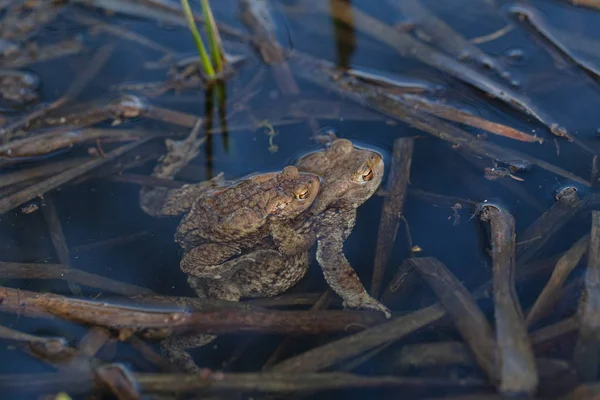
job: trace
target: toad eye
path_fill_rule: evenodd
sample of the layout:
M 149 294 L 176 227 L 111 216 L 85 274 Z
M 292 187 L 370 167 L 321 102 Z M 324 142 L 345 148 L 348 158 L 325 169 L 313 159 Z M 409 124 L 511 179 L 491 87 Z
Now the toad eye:
M 373 179 L 373 171 L 371 167 L 367 166 L 365 166 L 362 172 L 362 177 L 363 181 L 369 181 Z
M 299 191 L 295 193 L 295 195 L 296 199 L 303 200 L 307 198 L 308 198 L 309 193 L 309 189 L 308 188 L 304 188 Z

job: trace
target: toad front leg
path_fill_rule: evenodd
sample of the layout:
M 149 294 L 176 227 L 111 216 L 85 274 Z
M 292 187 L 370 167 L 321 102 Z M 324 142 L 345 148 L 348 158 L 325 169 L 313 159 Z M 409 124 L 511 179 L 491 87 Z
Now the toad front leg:
M 355 308 L 372 309 L 378 311 L 383 312 L 387 319 L 391 317 L 390 310 L 367 293 L 359 278 L 343 253 L 343 244 L 351 229 L 351 226 L 344 229 L 344 220 L 335 218 L 338 221 L 328 221 L 327 226 L 321 228 L 317 235 L 317 246 L 316 257 L 323 271 L 326 280 L 329 285 L 344 301 L 344 307 Z

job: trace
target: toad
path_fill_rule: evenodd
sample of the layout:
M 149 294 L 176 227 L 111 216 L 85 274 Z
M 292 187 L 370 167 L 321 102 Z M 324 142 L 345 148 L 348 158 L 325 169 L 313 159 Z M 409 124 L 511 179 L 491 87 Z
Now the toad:
M 152 191 L 142 192 L 142 204 L 154 215 L 179 215 L 185 213 L 175 233 L 175 240 L 185 251 L 180 265 L 183 272 L 196 277 L 222 279 L 220 265 L 247 250 L 251 250 L 266 237 L 270 235 L 271 226 L 278 226 L 278 230 L 285 233 L 272 238 L 275 247 L 283 254 L 292 247 L 279 241 L 286 240 L 285 227 L 289 226 L 286 220 L 292 220 L 309 207 L 315 199 L 320 187 L 319 177 L 314 174 L 305 172 L 300 173 L 295 166 L 287 166 L 280 172 L 272 172 L 248 176 L 235 181 L 225 182 L 221 174 L 213 180 L 172 190 L 165 196 L 161 197 L 158 204 L 151 204 L 147 198 Z
M 330 287 L 343 298 L 345 307 L 371 309 L 383 312 L 389 319 L 390 311 L 376 300 L 369 296 L 343 252 L 343 244 L 353 229 L 356 217 L 356 209 L 372 196 L 381 183 L 384 170 L 383 158 L 374 151 L 355 147 L 348 139 L 336 139 L 327 150 L 314 152 L 303 157 L 295 164 L 299 170 L 321 176 L 321 190 L 310 209 L 291 221 L 271 226 L 273 243 L 263 243 L 255 250 L 218 266 L 221 272 L 227 271 L 231 275 L 227 280 L 205 279 L 191 275 L 187 280 L 196 290 L 199 296 L 239 301 L 240 297 L 268 297 L 282 293 L 302 278 L 308 269 L 311 249 L 316 245 L 316 258 Z

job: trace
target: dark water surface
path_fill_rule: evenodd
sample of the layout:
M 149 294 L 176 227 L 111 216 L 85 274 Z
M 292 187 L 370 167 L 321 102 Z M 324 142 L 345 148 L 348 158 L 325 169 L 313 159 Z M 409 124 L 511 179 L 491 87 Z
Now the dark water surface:
M 542 137 L 545 143 L 524 143 L 464 126 L 467 131 L 497 145 L 546 161 L 592 183 L 587 186 L 534 165 L 515 174 L 519 179 L 486 180 L 483 169 L 495 167 L 492 159 L 479 157 L 368 107 L 348 100 L 301 77 L 296 77 L 301 93 L 288 98 L 280 92 L 271 71 L 251 48 L 224 35 L 226 51 L 249 58 L 227 85 L 228 116 L 225 134 L 214 134 L 179 180 L 188 182 L 206 180 L 221 172 L 231 180 L 255 172 L 279 170 L 303 154 L 322 148 L 313 135 L 329 130 L 357 144 L 380 152 L 384 157 L 388 177 L 394 140 L 403 137 L 416 137 L 409 188 L 441 195 L 438 200 L 425 199 L 409 190 L 402 214 L 405 220 L 400 226 L 382 285 L 387 286 L 404 260 L 411 255 L 411 246 L 419 246 L 413 257 L 437 257 L 470 291 L 492 278 L 488 225 L 478 219 L 475 205 L 490 202 L 511 213 L 515 220 L 518 244 L 521 233 L 554 204 L 557 191 L 573 185 L 581 198 L 595 195 L 598 176 L 592 172 L 596 154 L 600 154 L 600 78 L 583 71 L 532 28 L 509 11 L 516 3 L 488 0 L 424 1 L 419 2 L 467 39 L 480 38 L 512 24 L 511 31 L 477 46 L 508 71 L 517 91 L 524 94 L 567 130 L 576 142 L 553 136 L 546 126 L 446 73 L 405 56 L 359 26 L 341 24 L 315 7 L 314 1 L 271 1 L 280 45 L 335 63 L 340 67 L 361 69 L 398 79 L 419 79 L 441 88 L 430 96 L 478 116 Z M 179 218 L 157 219 L 146 215 L 138 206 L 139 185 L 112 180 L 117 171 L 112 163 L 95 171 L 89 180 L 69 183 L 0 215 L 0 261 L 20 263 L 60 263 L 47 226 L 47 201 L 53 202 L 70 252 L 71 267 L 170 296 L 194 296 L 178 266 L 182 251 L 172 240 Z M 101 46 L 115 45 L 105 65 L 74 101 L 64 106 L 64 113 L 116 97 L 120 85 L 163 81 L 168 68 L 148 69 L 145 64 L 160 60 L 165 53 L 107 33 L 94 34 L 77 18 L 89 17 L 143 36 L 178 55 L 194 55 L 193 41 L 184 26 L 119 14 L 109 16 L 97 9 L 72 4 L 64 6 L 57 18 L 42 28 L 34 40 L 42 46 L 80 35 L 84 48 L 74 55 L 22 67 L 40 76 L 40 101 L 47 104 L 62 96 L 76 77 L 84 72 Z M 430 368 L 400 368 L 404 345 L 462 340 L 451 323 L 433 325 L 405 337 L 350 372 L 369 376 L 392 375 L 428 378 L 487 378 L 476 366 L 447 365 Z M 565 1 L 518 1 L 535 9 L 575 55 L 600 68 L 599 11 L 571 6 Z M 258 372 L 283 339 L 282 335 L 223 335 L 207 347 L 191 352 L 202 367 L 231 372 Z M 345 255 L 369 289 L 384 196 L 379 193 L 358 209 L 357 225 L 345 245 Z M 89 328 L 57 319 L 35 319 L 9 312 L 0 314 L 0 325 L 31 334 L 63 337 L 75 346 Z M 341 390 L 309 395 L 314 398 L 369 398 L 426 398 L 456 393 L 494 393 L 493 387 L 438 390 L 426 386 L 416 389 Z M 573 216 L 530 261 L 545 260 L 562 253 L 591 228 L 590 208 Z M 204 90 L 170 91 L 157 97 L 122 88 L 154 105 L 200 116 L 207 116 Z M 438 301 L 428 285 L 413 272 L 404 289 L 384 299 L 397 316 Z M 31 356 L 7 339 L 0 347 L 0 374 L 20 374 L 56 371 L 54 367 Z M 158 371 L 127 343 L 107 344 L 96 356 L 105 361 L 123 363 L 138 373 Z M 87 155 L 97 145 L 92 141 L 37 159 L 1 167 L 6 174 Z M 385 1 L 353 0 L 352 6 L 390 26 L 412 21 Z M 2 286 L 24 290 L 73 295 L 65 280 L 10 279 L 2 279 Z M 140 117 L 123 121 L 117 128 L 157 131 L 181 138 L 191 129 Z M 553 267 L 518 286 L 518 298 L 524 311 L 533 306 Z M 160 137 L 131 153 L 132 157 L 151 154 L 151 160 L 127 170 L 126 174 L 149 175 L 163 149 Z M 537 352 L 536 356 L 562 360 L 570 366 L 576 334 L 566 337 Z M 212 1 L 216 19 L 244 31 L 235 0 Z M 575 313 L 578 292 L 558 300 L 550 316 L 540 321 L 534 329 L 559 321 Z M 327 287 L 316 261 L 307 275 L 291 292 L 322 293 Z M 286 357 L 345 335 L 300 336 Z M 572 380 L 561 386 L 542 379 L 539 386 L 540 398 L 553 398 L 574 388 Z M 265 119 L 275 125 L 277 151 L 271 151 L 267 129 L 251 126 Z M 34 110 L 35 104 L 23 110 L 7 110 L 0 115 L 9 122 Z M 493 303 L 490 296 L 480 305 L 494 327 Z M 83 286 L 84 297 L 102 300 L 108 294 Z M 587 262 L 585 256 L 569 280 L 581 280 Z M 496 74 L 470 63 L 471 67 L 504 84 Z M 122 144 L 102 142 L 104 153 Z M 29 203 L 40 207 L 32 213 L 22 212 Z M 410 35 L 425 40 L 427 35 L 414 30 Z M 214 110 L 214 128 L 223 127 Z M 293 112 L 302 107 L 309 108 L 303 116 Z M 261 80 L 249 90 L 245 90 L 257 76 Z M 110 129 L 111 121 L 95 125 Z M 326 107 L 337 111 L 324 116 Z M 2 198 L 17 189 L 2 191 Z M 27 398 L 17 392 L 14 398 Z

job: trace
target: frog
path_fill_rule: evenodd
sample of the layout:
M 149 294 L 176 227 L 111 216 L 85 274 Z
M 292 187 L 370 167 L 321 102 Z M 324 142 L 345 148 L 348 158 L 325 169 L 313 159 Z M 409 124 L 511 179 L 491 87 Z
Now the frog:
M 163 216 L 183 215 L 173 238 L 185 252 L 179 265 L 185 274 L 201 278 L 222 279 L 221 264 L 238 255 L 245 249 L 251 249 L 265 237 L 269 235 L 270 225 L 287 226 L 286 220 L 295 218 L 312 204 L 319 190 L 320 179 L 316 174 L 301 172 L 295 166 L 286 166 L 282 171 L 254 174 L 232 181 L 224 181 L 222 174 L 209 181 L 193 185 L 186 185 L 179 189 L 173 189 L 163 194 L 158 204 L 149 205 L 148 200 L 144 197 L 148 192 L 142 194 L 142 202 L 146 208 L 151 209 L 154 216 Z M 272 240 L 277 244 L 279 240 L 286 240 L 286 235 L 280 235 Z M 281 247 L 275 246 L 284 253 L 289 245 L 281 243 Z
M 370 309 L 382 312 L 389 319 L 391 315 L 390 311 L 367 293 L 358 276 L 343 253 L 343 244 L 354 228 L 358 207 L 371 197 L 381 184 L 384 171 L 383 159 L 380 154 L 372 150 L 355 147 L 349 139 L 336 139 L 324 150 L 310 153 L 300 158 L 294 165 L 302 172 L 315 174 L 321 177 L 321 189 L 310 208 L 293 219 L 271 226 L 271 239 L 260 244 L 254 249 L 219 266 L 223 270 L 235 271 L 225 280 L 188 276 L 188 282 L 196 291 L 199 296 L 238 301 L 243 297 L 271 297 L 284 292 L 297 283 L 305 274 L 309 267 L 312 249 L 316 246 L 315 255 L 328 284 L 343 300 L 344 307 Z

